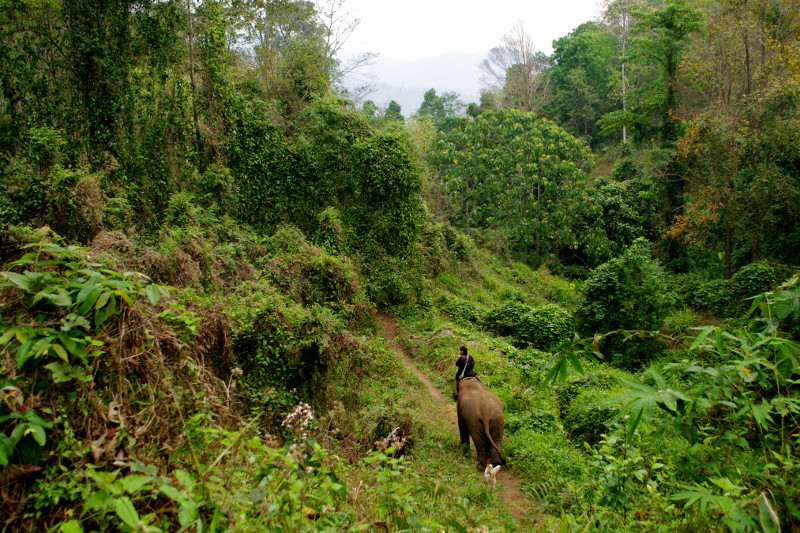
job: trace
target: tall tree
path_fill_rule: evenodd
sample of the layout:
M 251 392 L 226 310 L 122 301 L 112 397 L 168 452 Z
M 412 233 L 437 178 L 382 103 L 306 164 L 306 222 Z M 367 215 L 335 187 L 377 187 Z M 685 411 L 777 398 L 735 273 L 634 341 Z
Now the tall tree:
M 615 52 L 614 37 L 602 27 L 592 21 L 579 26 L 568 35 L 554 41 L 553 66 L 546 72 L 552 82 L 552 106 L 557 122 L 573 134 L 596 142 L 599 141 L 597 122 L 602 115 L 617 107 L 619 96 L 618 83 L 612 62 Z
M 628 109 L 628 79 L 626 73 L 626 69 L 628 62 L 627 53 L 629 41 L 635 20 L 631 9 L 640 4 L 643 0 L 607 0 L 606 7 L 603 17 L 611 34 L 618 40 L 620 51 L 619 67 L 620 71 L 620 84 L 622 116 L 626 116 Z M 623 121 L 621 125 L 623 143 L 627 143 L 628 126 L 627 121 Z
M 459 99 L 458 93 L 452 92 L 446 92 L 441 95 L 437 95 L 435 89 L 431 88 L 424 95 L 423 100 L 416 114 L 421 117 L 426 117 L 430 118 L 435 127 L 440 130 L 446 129 L 446 125 L 450 119 L 462 113 L 465 106 Z
M 800 84 L 800 75 L 793 59 L 800 37 L 800 25 L 791 17 L 798 5 L 790 1 L 766 5 L 737 2 L 706 5 L 706 23 L 702 38 L 689 51 L 685 65 L 687 97 L 692 103 L 685 112 L 693 114 L 691 123 L 679 145 L 681 154 L 687 161 L 687 205 L 670 230 L 672 236 L 713 248 L 723 248 L 726 278 L 731 276 L 735 252 L 750 249 L 751 261 L 760 261 L 764 235 L 774 235 L 768 242 L 781 242 L 780 246 L 772 247 L 773 256 L 785 257 L 785 251 L 800 249 L 796 226 L 789 214 L 800 205 L 800 187 L 795 175 L 800 154 L 796 140 L 800 134 L 800 101 L 791 95 Z
M 567 223 L 586 178 L 584 171 L 591 165 L 592 155 L 587 146 L 550 121 L 530 113 L 506 109 L 484 111 L 473 120 L 462 118 L 456 127 L 441 136 L 431 155 L 431 162 L 437 167 L 457 209 L 454 221 L 461 226 L 499 229 L 509 235 L 517 250 L 538 255 L 556 250 L 574 237 Z
M 656 111 L 659 115 L 662 143 L 672 147 L 679 136 L 679 123 L 677 105 L 678 68 L 690 35 L 701 27 L 702 18 L 700 12 L 688 6 L 684 0 L 669 0 L 664 8 L 645 12 L 636 12 L 637 20 L 631 45 L 632 58 L 636 61 L 658 65 L 660 76 L 659 82 L 639 89 L 645 94 L 640 104 L 645 112 Z
M 488 57 L 480 64 L 484 75 L 483 80 L 491 90 L 502 91 L 504 106 L 527 111 L 537 111 L 548 101 L 550 90 L 549 79 L 543 75 L 550 64 L 546 55 L 536 49 L 533 40 L 525 28 L 523 21 L 518 21 L 509 32 L 503 35 L 499 46 L 490 50 Z

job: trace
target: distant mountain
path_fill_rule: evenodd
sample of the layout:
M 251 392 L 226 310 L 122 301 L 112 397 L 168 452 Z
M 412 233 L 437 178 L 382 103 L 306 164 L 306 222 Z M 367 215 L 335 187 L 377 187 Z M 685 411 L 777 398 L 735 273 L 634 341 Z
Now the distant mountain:
M 478 102 L 481 88 L 479 66 L 487 54 L 451 52 L 433 57 L 411 61 L 379 57 L 375 64 L 361 70 L 355 75 L 348 76 L 345 80 L 345 86 L 351 89 L 363 84 L 366 76 L 371 76 L 373 82 L 376 86 L 376 91 L 363 98 L 372 100 L 380 107 L 384 107 L 393 99 L 401 105 L 403 115 L 408 117 L 417 111 L 427 90 L 434 88 L 438 94 L 451 91 L 458 93 L 463 103 Z

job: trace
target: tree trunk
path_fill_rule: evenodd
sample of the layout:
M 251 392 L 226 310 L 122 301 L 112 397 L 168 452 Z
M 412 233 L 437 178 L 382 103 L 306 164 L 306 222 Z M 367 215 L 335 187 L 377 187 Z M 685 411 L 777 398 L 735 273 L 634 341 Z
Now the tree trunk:
M 751 259 L 753 263 L 760 262 L 761 258 L 761 236 L 762 230 L 761 225 L 754 227 L 752 234 L 752 254 Z
M 726 217 L 725 230 L 724 257 L 724 279 L 730 279 L 732 275 L 731 268 L 732 242 L 732 235 L 733 231 L 732 224 L 729 217 Z
M 188 16 L 188 24 L 189 58 L 190 82 L 192 94 L 192 102 L 193 120 L 194 124 L 197 148 L 200 149 L 201 139 L 200 135 L 198 114 L 197 105 L 197 94 L 195 76 L 194 47 L 193 44 L 194 39 L 193 26 L 193 9 L 192 0 L 187 0 Z

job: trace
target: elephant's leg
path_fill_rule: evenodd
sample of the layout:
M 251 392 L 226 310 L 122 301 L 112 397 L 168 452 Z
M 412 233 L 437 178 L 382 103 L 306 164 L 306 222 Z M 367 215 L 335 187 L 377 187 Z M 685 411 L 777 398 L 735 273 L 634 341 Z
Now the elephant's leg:
M 491 446 L 491 444 L 487 442 L 485 438 L 480 437 L 476 439 L 472 438 L 475 445 L 477 454 L 478 466 L 480 468 L 484 468 L 487 463 L 487 453 L 486 447 L 487 445 Z
M 469 431 L 467 425 L 459 415 L 458 420 L 458 424 L 460 436 L 460 441 L 462 445 L 469 445 L 469 437 L 470 439 Z

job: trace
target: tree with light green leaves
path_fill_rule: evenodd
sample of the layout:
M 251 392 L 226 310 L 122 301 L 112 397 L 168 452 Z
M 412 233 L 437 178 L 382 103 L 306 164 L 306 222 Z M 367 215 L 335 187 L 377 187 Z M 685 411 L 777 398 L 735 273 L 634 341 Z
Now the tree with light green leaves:
M 473 120 L 459 118 L 452 130 L 441 135 L 431 152 L 430 161 L 438 170 L 455 208 L 454 223 L 466 227 L 496 229 L 506 234 L 518 251 L 539 255 L 556 251 L 565 244 L 574 240 L 576 230 L 571 227 L 573 204 L 580 201 L 580 192 L 586 181 L 585 171 L 592 165 L 592 153 L 586 145 L 550 121 L 531 113 L 507 109 L 487 110 Z

